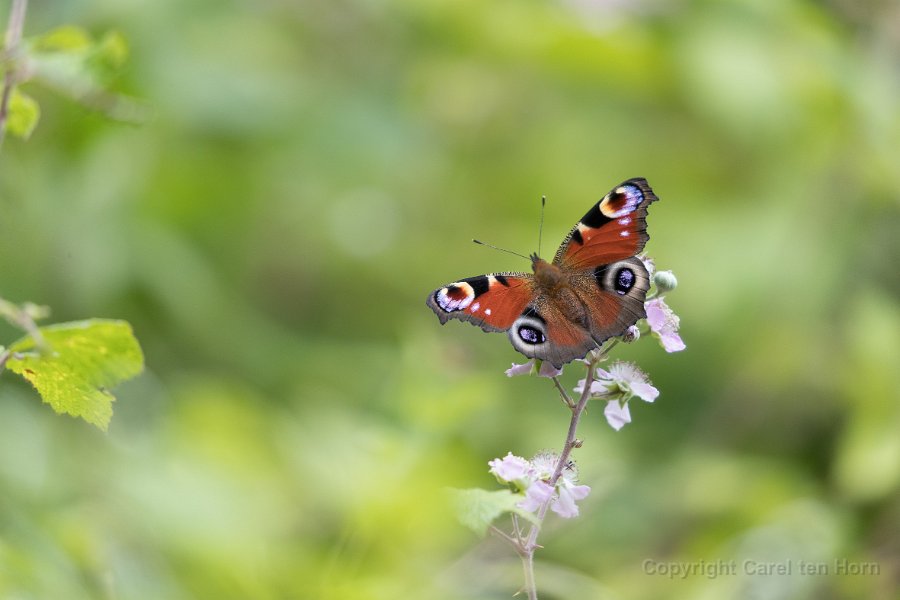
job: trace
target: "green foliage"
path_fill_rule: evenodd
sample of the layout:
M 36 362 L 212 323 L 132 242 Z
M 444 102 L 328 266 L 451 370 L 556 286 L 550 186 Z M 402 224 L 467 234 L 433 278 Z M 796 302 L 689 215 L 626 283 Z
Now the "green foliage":
M 560 447 L 569 413 L 548 381 L 502 375 L 517 355 L 504 337 L 456 322 L 441 327 L 423 303 L 428 291 L 457 278 L 494 271 L 528 271 L 528 262 L 470 244 L 474 236 L 525 253 L 536 250 L 541 194 L 548 195 L 543 235 L 545 255 L 608 188 L 630 176 L 646 176 L 662 200 L 650 207 L 648 251 L 680 278 L 673 301 L 689 351 L 669 356 L 651 343 L 618 346 L 614 357 L 638 362 L 662 393 L 655 406 L 632 406 L 634 423 L 614 433 L 593 405 L 580 424 L 579 479 L 593 488 L 577 519 L 552 521 L 542 534 L 536 576 L 548 597 L 659 600 L 687 598 L 854 599 L 895 596 L 900 483 L 897 337 L 900 245 L 900 67 L 895 2 L 700 0 L 677 2 L 314 0 L 307 2 L 30 2 L 26 36 L 69 21 L 84 26 L 94 44 L 112 26 L 131 41 L 132 58 L 115 83 L 153 105 L 155 117 L 139 128 L 109 121 L 29 80 L 21 88 L 41 102 L 42 120 L 27 144 L 6 143 L 0 156 L 0 258 L 3 294 L 49 302 L 58 316 L 114 315 L 134 324 L 149 370 L 119 394 L 108 435 L 55 416 L 9 373 L 0 385 L 0 598 L 261 598 L 487 600 L 506 598 L 521 584 L 521 567 L 490 537 L 478 545 L 447 509 L 444 489 L 478 487 L 488 481 L 488 458 Z M 690 561 L 784 556 L 881 561 L 882 576 L 674 578 L 643 573 L 643 559 Z M 569 390 L 584 372 L 573 364 L 561 379 Z
M 28 139 L 31 135 L 39 120 L 40 116 L 40 107 L 36 101 L 25 93 L 21 92 L 18 88 L 14 88 L 11 93 L 9 104 L 9 113 L 6 125 L 6 130 L 10 133 L 22 139 Z
M 36 126 L 40 115 L 40 107 L 34 99 L 21 91 L 22 85 L 35 82 L 67 96 L 86 106 L 100 111 L 112 118 L 137 119 L 138 115 L 131 107 L 123 108 L 124 98 L 118 96 L 111 88 L 129 57 L 128 45 L 123 35 L 116 31 L 108 31 L 96 41 L 86 29 L 77 26 L 65 25 L 26 40 L 4 67 L 15 71 L 15 83 L 11 92 L 8 117 L 3 125 L 6 132 L 27 140 Z
M 40 332 L 47 347 L 43 349 L 38 348 L 32 336 L 26 336 L 9 347 L 13 354 L 6 364 L 9 370 L 19 374 L 32 383 L 43 399 L 58 413 L 66 413 L 83 419 L 105 431 L 112 415 L 112 403 L 115 399 L 109 390 L 124 381 L 139 374 L 143 368 L 143 354 L 129 324 L 122 321 L 93 319 L 82 321 L 57 324 L 41 328 Z
M 506 513 L 516 514 L 529 522 L 536 523 L 537 519 L 533 513 L 522 509 L 517 506 L 523 499 L 522 494 L 516 494 L 509 490 L 487 490 L 475 488 L 460 490 L 450 490 L 457 517 L 461 523 L 472 530 L 480 536 L 484 536 L 488 528 L 497 518 Z
M 93 44 L 90 33 L 82 27 L 71 25 L 64 25 L 34 37 L 31 43 L 33 51 L 37 53 L 84 53 L 89 51 Z

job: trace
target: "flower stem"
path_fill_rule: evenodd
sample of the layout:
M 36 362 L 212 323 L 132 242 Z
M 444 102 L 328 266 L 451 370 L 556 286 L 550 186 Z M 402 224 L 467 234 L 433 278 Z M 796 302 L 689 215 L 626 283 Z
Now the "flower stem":
M 591 385 L 594 379 L 594 369 L 596 364 L 602 355 L 592 355 L 588 362 L 586 379 L 583 391 L 577 403 L 573 405 L 557 381 L 554 381 L 564 400 L 571 407 L 572 413 L 566 439 L 552 477 L 548 483 L 551 487 L 555 486 L 568 462 L 570 453 L 577 443 L 576 436 L 578 424 L 590 398 Z M 534 552 L 538 547 L 537 538 L 551 502 L 553 498 L 548 498 L 538 509 L 536 524 L 532 524 L 520 552 L 525 578 L 525 589 L 529 600 L 537 600 L 537 592 L 534 573 Z
M 524 590 L 527 592 L 528 600 L 537 600 L 537 592 L 534 575 L 533 554 L 533 549 L 532 551 L 521 555 L 525 580 Z
M 10 97 L 17 78 L 15 63 L 18 47 L 21 40 L 27 6 L 27 0 L 13 0 L 8 21 L 3 52 L 3 58 L 6 63 L 2 91 L 0 95 L 0 144 L 1 146 L 5 135 L 6 122 L 8 118 Z

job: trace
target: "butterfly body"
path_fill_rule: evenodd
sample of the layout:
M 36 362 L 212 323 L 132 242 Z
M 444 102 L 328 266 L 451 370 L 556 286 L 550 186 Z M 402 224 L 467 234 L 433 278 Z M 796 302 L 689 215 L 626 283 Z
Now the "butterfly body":
M 469 321 L 490 332 L 507 332 L 513 347 L 527 357 L 547 360 L 557 367 L 582 356 L 609 338 L 623 334 L 628 327 L 645 317 L 644 302 L 650 282 L 648 273 L 641 260 L 636 257 L 647 241 L 646 222 L 647 206 L 657 199 L 645 179 L 631 179 L 619 185 L 591 208 L 565 239 L 551 263 L 532 254 L 532 273 L 495 273 L 463 279 L 433 291 L 426 302 L 443 323 L 452 318 Z

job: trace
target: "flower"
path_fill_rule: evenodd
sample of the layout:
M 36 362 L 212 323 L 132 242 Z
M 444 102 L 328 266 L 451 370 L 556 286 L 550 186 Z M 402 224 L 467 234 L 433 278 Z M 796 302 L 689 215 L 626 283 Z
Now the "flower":
M 553 512 L 564 518 L 572 518 L 578 516 L 579 512 L 575 501 L 585 499 L 590 491 L 590 487 L 585 485 L 576 485 L 578 481 L 578 472 L 574 462 L 569 461 L 562 470 L 559 478 L 557 482 L 557 496 L 551 503 L 550 507 Z
M 627 404 L 631 398 L 637 397 L 647 402 L 653 402 L 659 395 L 658 389 L 653 386 L 644 372 L 633 363 L 618 361 L 610 366 L 608 371 L 601 368 L 597 368 L 596 375 L 597 379 L 591 383 L 590 392 L 591 397 L 608 401 L 603 413 L 611 427 L 618 430 L 631 421 L 630 413 Z M 586 380 L 580 380 L 574 391 L 583 393 Z
M 556 452 L 548 450 L 544 450 L 535 455 L 531 460 L 533 474 L 536 478 L 549 480 L 554 473 L 560 457 Z
M 536 511 L 549 502 L 550 509 L 563 518 L 573 518 L 579 514 L 576 502 L 585 498 L 590 491 L 590 487 L 585 485 L 577 485 L 577 470 L 574 463 L 569 461 L 563 469 L 554 486 L 550 483 L 560 459 L 559 455 L 553 452 L 546 451 L 538 454 L 529 461 L 510 452 L 504 457 L 489 461 L 490 471 L 499 482 L 513 484 L 514 490 L 523 496 L 517 507 L 533 512 Z
M 526 478 L 532 465 L 524 458 L 513 455 L 510 451 L 505 458 L 499 458 L 489 461 L 490 471 L 500 482 L 516 482 Z
M 551 510 L 563 518 L 572 518 L 578 516 L 579 512 L 578 508 L 575 502 L 586 498 L 590 491 L 590 487 L 585 485 L 575 485 L 573 482 L 564 476 L 560 478 L 559 493 L 558 499 L 551 504 Z
M 662 297 L 645 302 L 646 318 L 652 332 L 660 341 L 664 349 L 669 353 L 684 350 L 686 346 L 678 333 L 680 319 L 668 306 Z
M 529 375 L 535 370 L 535 359 L 530 359 L 526 363 L 520 364 L 512 363 L 511 368 L 504 371 L 508 377 L 520 375 Z M 556 369 L 551 363 L 542 360 L 540 366 L 537 372 L 538 376 L 542 377 L 551 378 L 558 376 L 563 373 L 561 369 Z
M 590 393 L 592 397 L 610 400 L 628 400 L 635 395 L 648 402 L 653 402 L 659 394 L 658 390 L 651 384 L 647 375 L 633 363 L 617 361 L 610 366 L 608 371 L 597 367 L 596 378 L 591 384 Z M 575 391 L 580 394 L 584 392 L 585 379 L 578 381 Z
M 551 498 L 554 490 L 548 483 L 541 479 L 536 479 L 527 489 L 525 495 L 525 499 L 518 503 L 518 507 L 531 512 L 538 510 L 541 506 Z

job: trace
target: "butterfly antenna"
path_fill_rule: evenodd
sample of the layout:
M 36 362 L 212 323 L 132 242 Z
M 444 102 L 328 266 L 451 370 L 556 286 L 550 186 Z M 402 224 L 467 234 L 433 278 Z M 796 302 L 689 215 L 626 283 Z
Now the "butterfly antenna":
M 546 196 L 544 195 L 541 200 L 541 215 L 539 229 L 539 236 L 538 251 L 537 253 L 539 257 L 541 254 L 542 237 L 542 233 L 544 218 L 544 212 L 546 201 Z
M 530 258 L 522 254 L 503 248 L 498 247 L 488 243 L 475 239 L 471 240 L 477 244 L 485 246 L 520 257 L 524 258 L 527 260 L 531 260 Z

